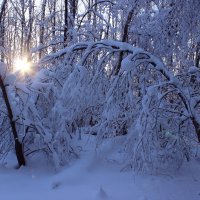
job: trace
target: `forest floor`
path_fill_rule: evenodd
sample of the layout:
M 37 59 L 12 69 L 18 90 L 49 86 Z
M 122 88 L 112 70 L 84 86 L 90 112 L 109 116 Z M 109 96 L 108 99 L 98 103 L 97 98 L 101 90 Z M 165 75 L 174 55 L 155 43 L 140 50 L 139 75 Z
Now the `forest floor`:
M 189 163 L 185 163 L 179 171 L 168 174 L 152 175 L 136 174 L 132 172 L 120 172 L 119 166 L 113 163 L 99 162 L 97 160 L 93 159 L 89 151 L 85 151 L 82 157 L 74 162 L 69 166 L 64 167 L 58 172 L 53 171 L 49 166 L 44 166 L 41 159 L 37 165 L 32 165 L 32 164 L 17 170 L 13 168 L 13 161 L 12 159 L 6 164 L 0 166 L 0 199 L 3 200 L 104 200 L 102 199 L 109 200 L 200 200 L 200 162 L 194 161 Z

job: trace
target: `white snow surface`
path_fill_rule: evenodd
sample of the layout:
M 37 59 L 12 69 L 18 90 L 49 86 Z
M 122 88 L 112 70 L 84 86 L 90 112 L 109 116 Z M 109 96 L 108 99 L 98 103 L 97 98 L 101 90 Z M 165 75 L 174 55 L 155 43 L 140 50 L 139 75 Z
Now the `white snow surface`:
M 58 172 L 53 171 L 50 166 L 45 166 L 41 159 L 38 162 L 30 163 L 25 167 L 18 169 L 19 170 L 13 168 L 15 160 L 12 156 L 9 160 L 8 158 L 6 164 L 0 166 L 0 199 L 5 200 L 85 200 L 100 200 L 104 199 L 109 200 L 200 200 L 200 161 L 194 161 L 190 163 L 186 163 L 179 171 L 172 173 L 166 173 L 155 175 L 136 174 L 132 171 L 126 172 L 120 172 L 120 166 L 115 163 L 110 163 L 97 158 L 89 149 L 85 148 L 79 159 L 69 165 L 64 167 Z M 90 146 L 86 142 L 85 147 Z

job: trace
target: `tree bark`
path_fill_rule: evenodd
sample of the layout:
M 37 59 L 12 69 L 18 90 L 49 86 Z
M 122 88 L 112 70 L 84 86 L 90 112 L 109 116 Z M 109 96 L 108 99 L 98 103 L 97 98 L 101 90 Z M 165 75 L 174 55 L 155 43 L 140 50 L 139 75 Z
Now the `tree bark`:
M 24 38 L 25 38 L 27 33 L 25 29 L 26 27 L 26 23 L 25 18 L 26 20 L 25 15 L 25 4 L 24 0 L 22 1 L 21 2 L 21 7 L 22 11 L 21 11 L 22 13 L 20 21 L 21 19 L 21 40 L 20 44 L 21 46 L 20 48 L 21 56 L 24 56 L 25 49 L 24 47 L 25 43 L 24 42 Z
M 34 15 L 33 17 L 34 11 L 34 2 L 31 1 L 33 0 L 29 0 L 28 5 L 29 3 L 29 15 L 28 30 L 26 42 L 26 52 L 28 60 L 31 60 L 31 56 L 30 53 L 32 38 L 33 25 L 33 21 Z
M 4 0 L 1 6 L 0 17 L 0 23 L 1 23 L 4 16 L 5 11 L 7 2 L 7 0 Z
M 19 167 L 23 166 L 21 165 L 25 166 L 26 164 L 24 155 L 23 150 L 22 144 L 19 140 L 16 128 L 15 122 L 13 118 L 13 114 L 11 106 L 6 89 L 6 86 L 5 86 L 1 77 L 0 75 L 0 87 L 2 91 L 3 96 L 6 106 L 8 113 L 8 115 L 12 132 L 14 138 L 15 148 L 16 155 Z
M 133 15 L 134 13 L 134 9 L 131 9 L 128 14 L 125 24 L 123 31 L 122 40 L 122 42 L 128 42 L 129 27 L 132 20 Z M 118 63 L 116 68 L 115 70 L 115 74 L 116 76 L 119 72 L 121 67 L 121 63 L 124 55 L 124 53 L 122 50 L 119 55 Z
M 200 68 L 199 67 L 200 63 L 200 42 L 197 43 L 196 52 L 196 56 L 195 63 L 196 67 Z
M 67 39 L 68 25 L 69 25 L 68 20 L 68 13 L 69 15 L 68 11 L 69 13 L 68 8 L 68 0 L 65 0 L 64 4 L 65 3 L 64 21 L 64 46 L 68 45 L 67 44 Z
M 42 45 L 44 44 L 44 34 L 45 28 L 44 24 L 45 18 L 46 5 L 47 1 L 45 0 L 43 0 L 42 4 L 41 19 L 40 31 L 39 40 L 39 44 Z M 39 53 L 39 59 L 41 59 L 42 55 L 42 50 L 40 50 Z
M 199 144 L 200 142 L 200 125 L 194 117 L 192 118 L 192 122 L 194 126 L 195 130 L 198 140 Z
M 5 37 L 4 39 L 5 35 L 5 27 L 4 23 L 5 19 L 5 15 L 7 3 L 7 0 L 4 0 L 2 3 L 0 13 L 0 45 L 3 49 L 5 46 Z M 4 51 L 1 51 L 1 60 L 3 63 L 5 55 L 3 54 L 5 54 Z

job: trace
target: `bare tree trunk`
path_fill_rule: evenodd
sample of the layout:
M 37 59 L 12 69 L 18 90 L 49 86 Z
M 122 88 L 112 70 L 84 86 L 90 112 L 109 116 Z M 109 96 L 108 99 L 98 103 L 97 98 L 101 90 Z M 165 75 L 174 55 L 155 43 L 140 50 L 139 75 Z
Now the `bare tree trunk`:
M 200 142 L 200 125 L 194 117 L 191 119 L 194 126 L 195 130 L 198 140 L 199 144 Z
M 4 0 L 2 3 L 1 7 L 0 16 L 0 23 L 1 23 L 5 12 L 7 1 L 8 0 Z
M 77 7 L 78 1 L 76 0 L 70 0 L 70 12 L 72 15 L 72 19 L 71 26 L 74 26 L 74 22 L 76 15 L 77 11 Z
M 39 44 L 42 45 L 44 44 L 44 27 L 45 13 L 47 0 L 43 0 L 42 5 L 42 11 L 41 18 L 40 33 L 39 40 Z M 39 60 L 42 56 L 42 50 L 40 50 L 39 55 Z
M 53 17 L 53 21 L 52 25 L 53 23 L 52 32 L 52 38 L 54 42 L 56 38 L 56 7 L 57 3 L 55 2 L 58 0 L 54 0 L 53 5 L 53 11 L 54 15 Z M 56 47 L 57 46 L 53 45 L 52 50 L 54 53 L 56 51 Z
M 94 4 L 94 9 L 95 13 L 93 15 L 93 20 L 92 18 L 93 24 L 93 32 L 95 33 L 97 29 L 97 18 L 96 14 L 97 10 L 97 0 L 94 0 L 92 3 L 92 7 Z M 96 38 L 94 36 L 94 42 Z
M 1 9 L 0 12 L 0 45 L 3 49 L 5 45 L 4 43 L 5 41 L 4 42 L 5 32 L 5 23 L 4 25 L 5 21 L 4 23 L 5 19 L 5 13 L 7 4 L 7 0 L 4 0 L 2 3 Z M 1 51 L 1 61 L 4 61 L 4 58 L 5 56 L 3 51 Z
M 21 30 L 22 28 L 21 33 L 22 31 L 21 36 L 21 49 L 20 53 L 21 51 L 21 56 L 23 56 L 24 52 L 24 48 L 25 50 L 24 45 L 24 39 L 26 35 L 26 29 L 25 31 L 26 26 L 25 28 L 26 25 L 25 20 L 25 4 L 24 0 L 22 0 L 21 3 L 22 14 L 21 19 Z
M 76 0 L 70 0 L 69 2 L 70 4 L 70 8 L 69 6 L 70 10 L 70 24 L 68 24 L 68 31 L 69 29 L 72 30 L 74 28 L 75 24 L 75 20 L 77 12 L 77 7 L 78 1 Z M 72 32 L 70 32 L 70 41 L 73 41 L 73 36 L 74 36 Z
M 107 25 L 105 36 L 105 39 L 108 39 L 109 38 L 109 34 L 110 26 Z M 108 23 L 111 24 L 111 15 L 109 15 L 108 18 Z M 111 3 L 109 6 L 109 12 L 111 12 Z
M 195 63 L 196 67 L 200 67 L 199 64 L 200 66 L 200 42 L 197 43 L 196 52 L 196 56 Z
M 122 38 L 122 42 L 128 42 L 128 33 L 130 24 L 134 13 L 134 9 L 131 9 L 128 14 L 127 19 L 124 26 Z M 115 75 L 117 75 L 118 74 L 121 67 L 121 63 L 124 55 L 124 52 L 120 52 L 117 66 L 115 70 Z
M 67 39 L 68 25 L 69 25 L 68 20 L 68 13 L 69 15 L 68 11 L 69 13 L 68 8 L 68 0 L 65 0 L 64 4 L 65 3 L 64 21 L 64 46 L 68 45 L 65 43 L 67 43 Z
M 26 50 L 27 56 L 30 61 L 31 57 L 30 52 L 31 44 L 32 33 L 33 27 L 33 20 L 34 6 L 34 2 L 31 1 L 33 0 L 29 0 L 29 17 L 28 30 L 27 37 L 26 46 Z
M 8 95 L 6 90 L 6 86 L 5 86 L 1 77 L 0 75 L 0 87 L 2 91 L 3 96 L 6 106 L 8 113 L 9 120 L 13 135 L 15 144 L 15 150 L 18 163 L 18 164 L 20 168 L 23 164 L 24 166 L 26 165 L 25 160 L 24 154 L 23 152 L 23 148 L 21 142 L 19 140 L 14 119 L 13 118 L 13 114 L 11 106 L 9 100 Z

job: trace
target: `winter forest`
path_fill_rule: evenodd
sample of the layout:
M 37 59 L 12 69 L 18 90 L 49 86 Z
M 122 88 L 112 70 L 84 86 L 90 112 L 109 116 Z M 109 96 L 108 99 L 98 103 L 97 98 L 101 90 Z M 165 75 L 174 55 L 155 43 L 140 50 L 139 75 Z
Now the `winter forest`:
M 57 189 L 54 199 L 66 199 L 67 195 L 61 189 L 70 167 L 70 174 L 77 174 L 78 170 L 90 165 L 90 170 L 97 166 L 107 170 L 93 177 L 104 176 L 110 176 L 113 168 L 117 169 L 116 176 L 125 176 L 130 177 L 135 173 L 140 183 L 151 180 L 146 178 L 152 176 L 158 181 L 155 185 L 167 179 L 160 175 L 173 176 L 177 173 L 184 174 L 186 184 L 191 184 L 192 191 L 184 185 L 180 185 L 176 190 L 190 190 L 183 196 L 171 196 L 167 184 L 161 193 L 169 194 L 163 198 L 161 194 L 155 194 L 155 188 L 145 194 L 141 192 L 136 196 L 118 192 L 118 197 L 109 195 L 109 188 L 105 185 L 108 180 L 102 180 L 95 197 L 89 194 L 90 190 L 85 191 L 88 196 L 73 196 L 73 191 L 69 199 L 76 200 L 93 199 L 134 200 L 173 200 L 186 199 L 197 200 L 200 196 L 200 190 L 196 188 L 200 181 L 200 11 L 200 0 L 0 0 L 0 154 L 0 179 L 10 177 L 7 186 L 7 191 L 11 183 L 27 175 L 29 169 L 33 169 L 42 174 L 49 170 L 52 172 L 52 190 Z M 32 199 L 25 196 L 16 196 L 12 198 L 5 192 L 4 200 L 18 199 L 23 200 Z M 124 188 L 124 193 L 127 183 L 125 179 L 122 185 L 118 185 L 110 191 Z M 44 196 L 39 198 L 35 196 L 33 200 L 52 199 Z M 175 180 L 164 183 L 174 185 L 180 176 Z M 191 172 L 196 177 L 195 181 L 189 179 Z M 138 187 L 144 188 L 149 187 L 141 183 Z M 75 193 L 81 189 L 74 186 Z M 5 183 L 0 180 L 0 188 Z M 97 183 L 96 177 L 91 183 Z M 49 175 L 43 179 L 48 179 Z M 74 182 L 72 176 L 70 180 Z

